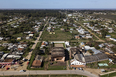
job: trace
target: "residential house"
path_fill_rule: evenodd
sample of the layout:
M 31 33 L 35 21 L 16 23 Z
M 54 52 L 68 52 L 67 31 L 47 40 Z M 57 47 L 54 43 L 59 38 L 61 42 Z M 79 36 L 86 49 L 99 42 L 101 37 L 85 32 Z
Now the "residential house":
M 21 40 L 21 37 L 17 37 L 17 40 Z
M 31 38 L 29 37 L 28 35 L 26 38 L 27 40 Z
M 20 59 L 22 57 L 18 55 L 9 55 L 8 54 L 7 59 Z
M 50 32 L 51 31 L 51 27 L 47 27 L 47 31 Z
M 85 67 L 86 63 L 78 61 L 79 60 L 73 59 L 69 62 L 71 63 L 70 67 L 78 68 L 82 68 Z
M 5 38 L 2 37 L 0 37 L 0 41 L 1 41 Z
M 75 35 L 75 37 L 74 35 L 75 39 L 80 39 L 81 38 L 80 35 Z
M 2 60 L 6 59 L 6 58 L 8 55 L 8 53 L 7 53 L 3 55 L 1 59 Z
M 111 35 L 107 35 L 104 37 L 108 38 L 111 38 Z
M 14 64 L 14 59 L 5 59 L 4 61 L 0 61 L 0 65 L 5 65 L 3 66 Z
M 71 63 L 70 67 L 85 67 L 86 64 L 85 61 L 84 57 L 79 48 L 71 48 L 70 51 L 70 58 L 74 58 L 69 62 Z
M 107 46 L 104 50 L 107 52 L 111 53 L 115 53 L 110 49 L 112 48 L 107 48 Z
M 34 34 L 29 34 L 29 37 L 33 37 Z
M 39 55 L 38 54 L 32 64 L 32 67 L 41 67 L 42 65 L 43 59 L 44 58 Z

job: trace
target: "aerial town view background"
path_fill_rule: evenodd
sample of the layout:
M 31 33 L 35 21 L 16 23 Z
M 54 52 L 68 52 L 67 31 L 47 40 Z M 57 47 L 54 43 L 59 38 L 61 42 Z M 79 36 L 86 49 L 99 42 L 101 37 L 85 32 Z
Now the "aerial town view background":
M 0 8 L 0 77 L 116 77 L 116 10 L 112 9 L 57 9 L 42 9 L 30 9 L 32 8 L 25 9 L 25 7 L 20 9 L 16 8 L 12 9 L 7 6 L 3 6 L 1 3 Z M 11 3 L 7 5 L 11 6 Z M 69 1 L 69 0 L 68 1 L 66 5 L 66 7 Z

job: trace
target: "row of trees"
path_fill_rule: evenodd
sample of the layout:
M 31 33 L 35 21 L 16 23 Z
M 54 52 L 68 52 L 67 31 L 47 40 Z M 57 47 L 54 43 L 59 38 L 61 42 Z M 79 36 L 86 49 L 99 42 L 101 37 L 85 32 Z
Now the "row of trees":
M 64 18 L 66 16 L 63 14 L 59 13 L 59 10 L 0 10 L 0 14 L 1 13 L 4 15 L 11 16 L 15 16 L 13 15 L 17 16 L 21 16 L 32 17 L 44 17 L 48 16 L 49 18 L 49 16 L 61 18 Z

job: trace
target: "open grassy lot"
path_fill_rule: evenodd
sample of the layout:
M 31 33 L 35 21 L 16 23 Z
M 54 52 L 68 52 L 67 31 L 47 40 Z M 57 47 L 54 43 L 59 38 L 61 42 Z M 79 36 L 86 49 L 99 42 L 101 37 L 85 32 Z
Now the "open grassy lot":
M 97 68 L 96 69 L 99 67 L 100 68 L 116 68 L 116 64 L 109 63 L 109 60 L 105 60 L 105 61 L 96 62 L 92 63 L 89 63 L 88 62 L 87 67 L 93 68 Z M 109 65 L 107 66 L 100 66 L 102 67 L 98 66 L 98 62 L 99 63 L 107 63 Z
M 41 37 L 42 39 L 42 40 L 55 41 L 63 41 L 70 40 L 72 38 L 72 34 L 69 32 L 64 32 L 60 30 L 55 30 L 55 34 L 49 34 L 49 32 L 48 31 L 44 31 Z
M 19 34 L 15 34 L 12 36 L 17 37 L 21 37 L 26 36 L 26 34 L 20 33 Z
M 116 20 L 116 15 L 109 15 L 111 14 L 107 15 L 103 15 L 99 14 L 101 15 L 92 15 L 95 16 L 103 18 L 111 19 L 112 20 Z
M 50 66 L 49 65 L 48 70 L 66 70 L 66 66 Z
M 116 77 L 116 72 L 112 73 L 100 76 L 101 77 Z
M 106 35 L 111 35 L 112 38 L 116 38 L 116 33 L 109 33 Z
M 88 77 L 86 76 L 79 75 L 73 74 L 69 74 L 65 75 L 67 74 L 64 74 L 60 75 L 25 75 L 15 76 L 11 75 L 13 76 L 0 76 L 1 77 Z
M 64 47 L 63 44 L 55 44 L 55 47 Z
M 51 66 L 49 63 L 48 70 L 66 70 L 66 63 L 65 62 L 61 63 L 63 62 L 54 62 Z

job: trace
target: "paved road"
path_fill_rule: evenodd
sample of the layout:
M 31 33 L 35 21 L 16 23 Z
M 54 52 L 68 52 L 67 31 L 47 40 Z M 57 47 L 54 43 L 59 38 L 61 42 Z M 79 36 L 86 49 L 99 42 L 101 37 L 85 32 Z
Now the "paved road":
M 21 73 L 18 71 L 2 71 L 1 70 L 0 75 L 39 75 L 40 73 L 40 75 L 53 74 L 75 74 L 84 75 L 88 77 L 100 77 L 86 71 L 76 70 L 54 70 L 48 71 L 44 71 L 40 70 L 42 71 L 27 71 L 23 73 Z

